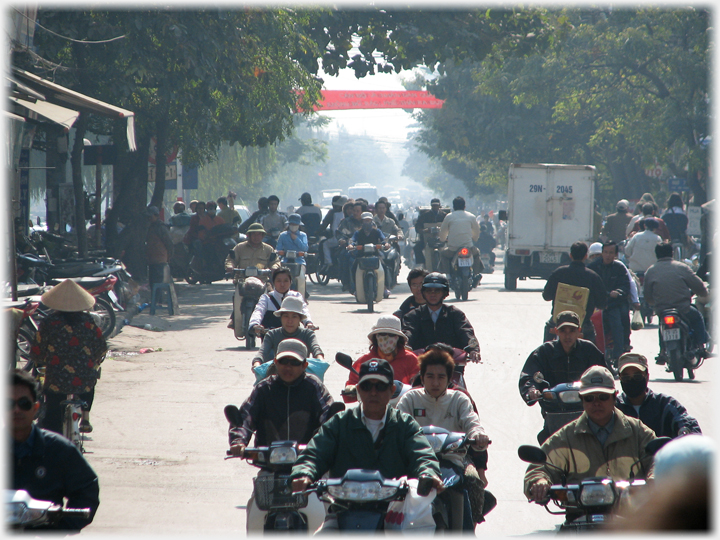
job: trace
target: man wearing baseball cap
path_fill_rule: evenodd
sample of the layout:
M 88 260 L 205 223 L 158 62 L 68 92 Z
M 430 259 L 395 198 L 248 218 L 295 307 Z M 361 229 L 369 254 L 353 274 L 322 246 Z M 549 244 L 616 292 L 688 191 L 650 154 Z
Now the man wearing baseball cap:
M 577 381 L 584 372 L 592 366 L 606 366 L 604 356 L 596 346 L 590 341 L 583 339 L 578 315 L 572 311 L 562 311 L 557 318 L 557 326 L 551 331 L 557 335 L 557 339 L 544 343 L 532 352 L 527 359 L 521 371 L 519 382 L 519 388 L 521 396 L 529 406 L 534 405 L 547 385 L 535 381 L 535 375 L 539 373 L 539 378 L 547 382 L 550 388 L 558 384 Z M 541 445 L 551 434 L 546 422 L 537 436 L 538 441 Z M 546 413 L 543 408 L 542 414 L 545 419 Z M 540 401 L 541 409 L 544 403 Z
M 429 228 L 435 226 L 439 227 L 448 213 L 441 209 L 441 203 L 439 199 L 433 198 L 430 203 L 431 207 L 430 210 L 423 210 L 419 215 L 415 224 L 418 240 L 413 248 L 415 255 L 416 265 L 425 265 L 425 268 L 430 272 L 437 270 L 432 268 L 427 267 L 424 251 L 426 244 L 426 239 L 425 235 L 429 234 Z
M 409 415 L 388 406 L 394 390 L 394 372 L 390 363 L 382 359 L 371 359 L 361 364 L 357 389 L 360 405 L 339 413 L 322 425 L 294 466 L 292 473 L 294 492 L 302 491 L 328 471 L 331 478 L 340 478 L 350 469 L 378 470 L 385 478 L 398 478 L 404 476 L 411 478 L 431 477 L 437 490 L 443 490 L 438 462 L 418 423 Z M 327 528 L 332 527 L 333 514 L 329 514 L 325 524 Z
M 618 369 L 623 392 L 618 396 L 616 407 L 628 416 L 638 418 L 647 426 L 654 431 L 657 437 L 669 437 L 674 438 L 692 433 L 702 433 L 696 419 L 688 414 L 686 409 L 673 397 L 660 393 L 656 393 L 648 388 L 649 376 L 648 362 L 645 356 L 634 353 L 625 353 L 618 361 Z
M 374 223 L 372 212 L 363 212 L 361 215 L 362 227 L 354 233 L 349 241 L 348 248 L 355 260 L 350 272 L 350 293 L 354 295 L 355 287 L 355 276 L 357 268 L 357 258 L 362 257 L 364 252 L 355 250 L 355 246 L 362 246 L 368 244 L 382 244 L 385 249 L 389 248 L 386 238 L 382 231 Z M 385 289 L 385 298 L 389 297 L 389 290 Z M 387 284 L 388 279 L 384 280 Z M 384 269 L 384 262 L 382 266 Z
M 543 444 L 542 448 L 548 458 L 546 464 L 531 464 L 526 471 L 524 482 L 524 492 L 530 501 L 543 502 L 551 485 L 560 483 L 563 479 L 557 468 L 563 471 L 566 483 L 577 483 L 588 477 L 610 477 L 616 480 L 628 480 L 632 474 L 634 478 L 652 478 L 652 455 L 646 452 L 646 445 L 656 438 L 653 431 L 636 418 L 628 417 L 615 407 L 616 390 L 613 375 L 606 367 L 592 366 L 581 375 L 579 392 L 584 411 L 580 417 L 560 429 Z

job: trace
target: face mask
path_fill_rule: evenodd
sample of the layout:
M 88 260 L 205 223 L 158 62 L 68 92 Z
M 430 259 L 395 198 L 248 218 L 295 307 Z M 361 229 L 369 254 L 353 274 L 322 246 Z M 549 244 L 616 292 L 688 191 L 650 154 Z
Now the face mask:
M 398 340 L 399 336 L 394 335 L 386 336 L 376 335 L 378 345 L 378 349 L 385 355 L 389 355 L 396 350 Z
M 299 229 L 299 225 L 289 225 L 289 227 L 288 227 L 291 232 L 297 232 Z
M 371 231 L 373 227 L 372 223 L 367 223 L 363 222 L 362 227 L 363 231 L 367 233 L 367 232 Z
M 641 381 L 637 381 L 633 379 L 628 382 L 621 381 L 621 385 L 623 390 L 628 397 L 633 398 L 640 396 L 647 388 L 647 382 L 645 378 Z

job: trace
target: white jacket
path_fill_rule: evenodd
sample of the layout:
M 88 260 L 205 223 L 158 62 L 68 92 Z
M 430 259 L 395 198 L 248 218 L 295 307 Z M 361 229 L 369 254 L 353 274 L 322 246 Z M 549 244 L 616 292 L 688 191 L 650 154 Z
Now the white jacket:
M 659 235 L 647 229 L 643 231 L 636 233 L 627 243 L 625 247 L 625 254 L 628 260 L 630 269 L 636 272 L 644 272 L 657 261 L 655 253 L 655 246 L 663 241 Z
M 472 247 L 474 242 L 479 238 L 480 232 L 479 226 L 475 215 L 464 210 L 455 210 L 444 218 L 440 228 L 439 237 L 441 241 L 447 240 L 447 247 L 453 250 L 456 250 L 462 247 Z

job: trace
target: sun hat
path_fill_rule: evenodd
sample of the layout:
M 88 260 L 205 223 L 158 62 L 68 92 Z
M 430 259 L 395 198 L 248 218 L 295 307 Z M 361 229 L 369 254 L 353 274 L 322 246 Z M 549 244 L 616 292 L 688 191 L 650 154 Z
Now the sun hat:
M 296 225 L 300 225 L 302 224 L 302 220 L 300 215 L 296 213 L 295 213 L 288 215 L 288 224 Z
M 66 279 L 46 292 L 41 297 L 42 303 L 53 310 L 67 312 L 78 312 L 92 309 L 95 304 L 95 298 L 71 279 Z
M 292 296 L 287 296 L 282 300 L 281 308 L 275 311 L 274 313 L 276 317 L 280 317 L 284 313 L 296 313 L 301 316 L 301 320 L 305 320 L 307 317 L 303 312 L 303 299 Z
M 376 334 L 385 333 L 399 336 L 400 337 L 406 338 L 405 334 L 401 330 L 401 322 L 399 318 L 393 315 L 381 315 L 367 336 L 370 338 Z
M 367 219 L 373 219 L 373 216 L 371 212 L 364 212 L 361 214 L 361 218 L 362 220 Z
M 378 359 L 374 358 L 366 361 L 360 366 L 358 385 L 359 385 L 366 380 L 377 380 L 389 384 L 393 384 L 394 375 L 394 371 L 390 363 L 383 359 Z
M 601 254 L 602 252 L 602 243 L 598 242 L 597 242 L 590 244 L 588 251 L 588 256 L 597 255 Z
M 618 360 L 618 373 L 621 373 L 624 368 L 628 366 L 633 366 L 643 371 L 648 371 L 648 362 L 646 357 L 642 355 L 635 353 L 624 353 Z
M 558 314 L 557 319 L 557 323 L 556 328 L 559 329 L 564 326 L 572 326 L 576 328 L 580 328 L 580 323 L 579 316 L 573 311 L 568 310 L 562 312 Z
M 580 396 L 594 392 L 607 393 L 615 393 L 615 385 L 613 376 L 607 368 L 600 366 L 590 366 L 582 375 L 580 381 L 580 388 L 578 392 Z
M 292 338 L 281 341 L 278 345 L 276 351 L 275 358 L 278 359 L 289 356 L 294 358 L 303 362 L 306 361 L 308 352 L 306 346 L 302 341 Z
M 265 229 L 263 228 L 262 224 L 258 223 L 253 223 L 247 228 L 247 233 L 260 232 L 264 234 L 266 233 Z

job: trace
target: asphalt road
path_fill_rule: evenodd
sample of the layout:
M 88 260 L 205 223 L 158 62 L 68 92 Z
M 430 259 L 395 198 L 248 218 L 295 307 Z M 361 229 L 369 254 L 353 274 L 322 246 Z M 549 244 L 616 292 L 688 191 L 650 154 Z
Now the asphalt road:
M 228 536 L 245 533 L 245 504 L 251 492 L 255 468 L 241 460 L 223 460 L 228 443 L 223 407 L 229 403 L 240 405 L 250 392 L 254 376 L 249 368 L 253 353 L 244 349 L 244 342 L 236 341 L 226 324 L 231 307 L 232 283 L 220 282 L 208 285 L 177 284 L 181 313 L 171 317 L 160 309 L 154 317 L 143 313 L 134 318 L 133 324 L 150 324 L 163 330 L 156 332 L 127 326 L 110 344 L 111 352 L 103 366 L 91 418 L 95 430 L 85 440 L 86 457 L 99 475 L 101 504 L 93 523 L 81 534 Z M 476 530 L 477 535 L 511 536 L 553 531 L 562 518 L 548 514 L 542 507 L 527 502 L 522 492 L 522 480 L 526 466 L 516 456 L 520 444 L 533 444 L 542 423 L 538 407 L 526 407 L 516 390 L 520 369 L 529 353 L 541 343 L 544 322 L 550 315 L 550 305 L 540 297 L 544 281 L 519 281 L 517 291 L 504 291 L 501 263 L 494 274 L 484 276 L 481 286 L 471 292 L 468 302 L 456 302 L 467 314 L 476 331 L 482 350 L 482 363 L 467 366 L 468 387 L 480 410 L 480 417 L 491 439 L 488 475 L 490 489 L 498 499 L 498 506 Z M 373 315 L 340 288 L 338 281 L 325 287 L 309 284 L 312 317 L 319 326 L 318 339 L 329 361 L 340 350 L 355 357 L 367 351 L 367 334 L 380 313 L 392 313 L 410 293 L 406 282 L 397 286 L 391 298 L 381 301 Z M 698 420 L 706 435 L 715 436 L 714 416 L 709 406 L 715 362 L 711 361 L 699 369 L 695 381 L 674 382 L 671 375 L 651 362 L 651 388 L 675 396 Z M 632 334 L 633 349 L 653 359 L 658 352 L 656 325 Z M 325 383 L 337 400 L 348 371 L 333 362 L 325 375 Z M 157 351 L 139 355 L 141 348 L 153 348 Z

